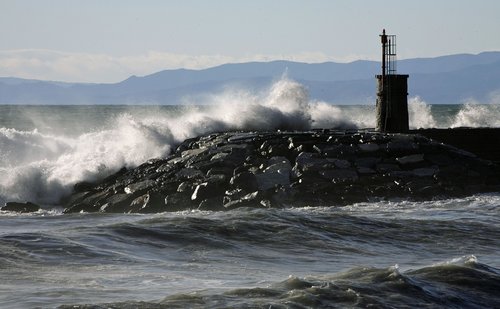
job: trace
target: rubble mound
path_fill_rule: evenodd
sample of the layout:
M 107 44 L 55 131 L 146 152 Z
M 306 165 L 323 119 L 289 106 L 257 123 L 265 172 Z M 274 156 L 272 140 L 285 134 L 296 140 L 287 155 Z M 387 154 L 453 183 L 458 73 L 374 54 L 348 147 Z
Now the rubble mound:
M 211 210 L 225 210 L 241 207 L 286 207 L 343 205 L 380 199 L 387 200 L 398 199 L 424 200 L 462 196 L 483 192 L 500 191 L 500 170 L 499 166 L 460 149 L 440 143 L 416 134 L 393 134 L 365 131 L 318 130 L 303 132 L 230 132 L 216 133 L 186 140 L 169 157 L 150 160 L 135 168 L 122 170 L 98 183 L 79 183 L 75 185 L 74 193 L 64 201 L 66 213 L 89 212 L 150 213 L 190 209 Z

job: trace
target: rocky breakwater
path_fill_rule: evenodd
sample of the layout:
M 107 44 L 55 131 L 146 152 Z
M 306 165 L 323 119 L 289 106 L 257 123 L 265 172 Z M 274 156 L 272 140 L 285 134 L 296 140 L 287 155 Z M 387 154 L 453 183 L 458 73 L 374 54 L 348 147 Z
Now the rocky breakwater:
M 244 207 L 332 206 L 381 199 L 408 199 L 417 200 L 461 196 L 474 193 L 500 190 L 500 167 L 490 162 L 480 159 L 472 154 L 415 134 L 384 134 L 375 132 L 322 130 L 307 132 L 228 132 L 207 135 L 184 141 L 173 154 L 165 158 L 151 160 L 133 169 L 124 169 L 96 184 L 82 183 L 75 185 L 75 192 L 64 201 L 66 213 L 79 212 L 152 212 L 175 211 L 187 209 L 222 210 Z

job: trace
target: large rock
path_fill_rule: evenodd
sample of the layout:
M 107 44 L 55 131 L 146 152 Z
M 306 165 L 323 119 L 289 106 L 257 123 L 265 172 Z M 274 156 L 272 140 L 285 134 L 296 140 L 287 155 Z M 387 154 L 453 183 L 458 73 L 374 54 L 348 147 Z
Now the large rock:
M 284 186 L 289 186 L 292 169 L 292 167 L 288 159 L 284 158 L 273 157 L 268 162 L 272 164 L 264 169 L 262 173 L 255 175 L 257 181 L 257 185 L 258 189 L 264 191 L 275 187 L 279 185 Z
M 40 206 L 30 202 L 8 202 L 0 209 L 3 211 L 10 211 L 15 212 L 26 213 L 35 212 L 41 209 Z
M 258 189 L 258 183 L 255 174 L 248 172 L 241 172 L 231 178 L 230 183 L 233 187 L 241 189 L 245 191 L 252 192 Z

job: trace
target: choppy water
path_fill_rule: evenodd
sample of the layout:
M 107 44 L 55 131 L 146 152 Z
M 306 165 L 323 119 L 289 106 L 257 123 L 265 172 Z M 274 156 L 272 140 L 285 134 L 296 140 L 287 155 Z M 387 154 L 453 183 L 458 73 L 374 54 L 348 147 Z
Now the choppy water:
M 155 304 L 179 308 L 234 308 L 274 308 L 365 307 L 372 304 L 382 308 L 399 307 L 461 307 L 494 308 L 500 305 L 498 291 L 500 287 L 500 193 L 437 202 L 417 203 L 403 202 L 358 204 L 345 207 L 302 208 L 281 210 L 240 209 L 227 212 L 184 212 L 149 215 L 83 214 L 68 215 L 41 213 L 30 215 L 0 216 L 0 303 L 3 308 L 54 307 L 60 305 L 117 303 L 118 308 L 133 304 L 147 308 Z
M 239 209 L 226 212 L 184 212 L 147 215 L 87 214 L 62 214 L 57 207 L 59 198 L 70 191 L 75 182 L 102 178 L 124 166 L 135 166 L 150 158 L 164 156 L 183 139 L 207 132 L 234 129 L 308 129 L 318 127 L 374 127 L 373 106 L 333 106 L 327 103 L 310 101 L 304 88 L 293 81 L 283 80 L 273 85 L 267 93 L 256 94 L 237 92 L 214 95 L 213 102 L 200 102 L 200 106 L 0 106 L 0 203 L 13 200 L 28 200 L 41 204 L 45 210 L 32 214 L 0 213 L 0 308 L 46 308 L 89 304 L 91 308 L 117 307 L 122 308 L 336 308 L 374 306 L 380 308 L 418 307 L 489 308 L 500 307 L 500 193 L 471 196 L 466 198 L 424 202 L 376 202 L 337 207 L 274 209 L 265 210 Z M 410 102 L 411 127 L 500 126 L 500 105 L 429 105 L 414 97 Z

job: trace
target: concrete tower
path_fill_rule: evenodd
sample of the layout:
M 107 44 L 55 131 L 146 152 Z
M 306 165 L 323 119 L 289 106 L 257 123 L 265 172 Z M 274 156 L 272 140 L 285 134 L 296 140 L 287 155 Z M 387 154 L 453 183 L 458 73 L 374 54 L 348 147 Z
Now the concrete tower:
M 377 131 L 386 132 L 406 132 L 409 130 L 408 115 L 408 108 L 407 97 L 408 93 L 407 80 L 409 75 L 396 74 L 396 35 L 386 35 L 385 28 L 381 36 L 382 50 L 382 75 L 376 75 L 378 84 L 377 89 L 377 95 L 376 110 L 377 114 L 376 121 L 376 127 Z

